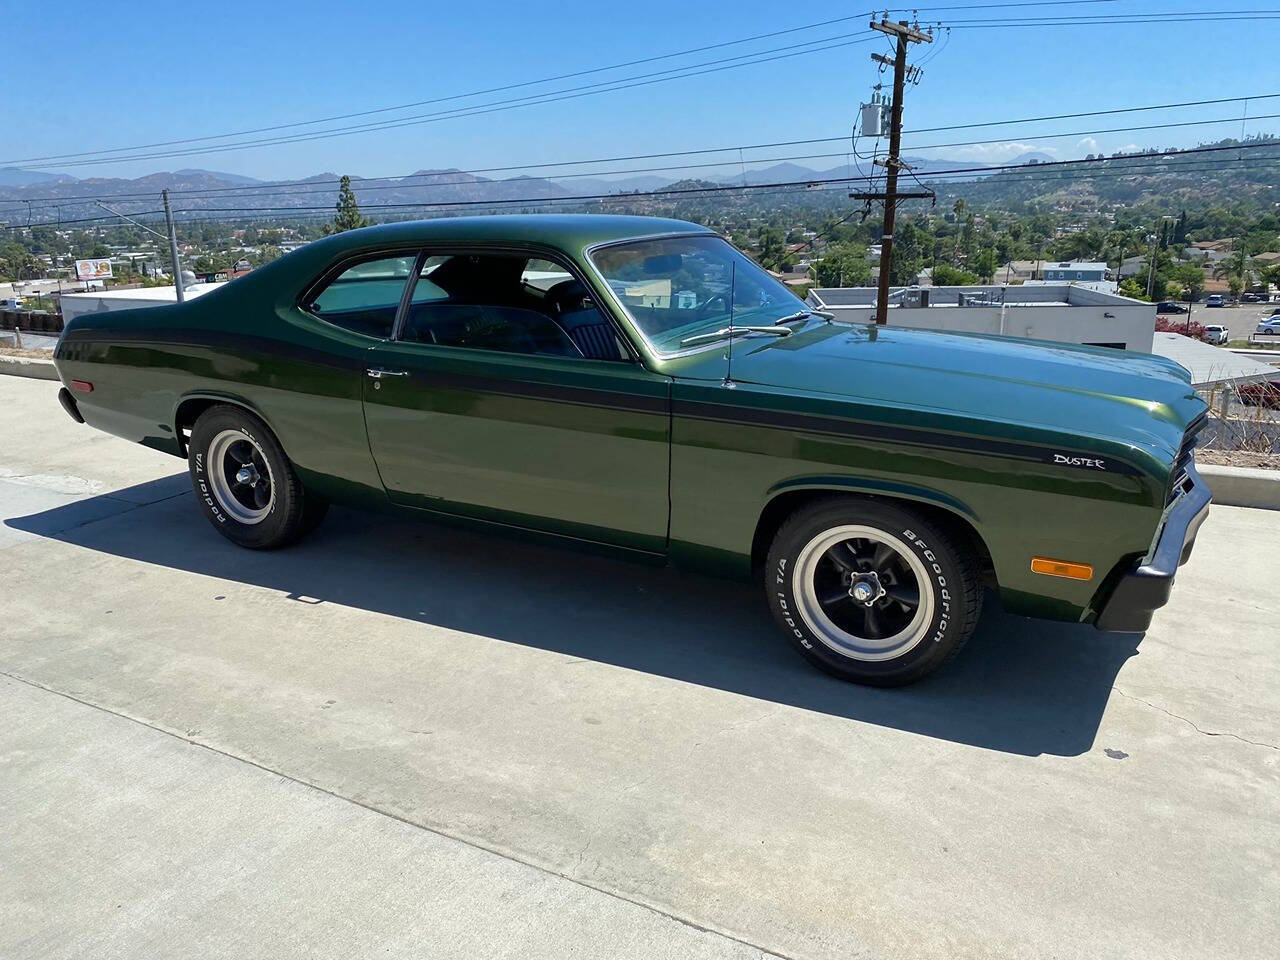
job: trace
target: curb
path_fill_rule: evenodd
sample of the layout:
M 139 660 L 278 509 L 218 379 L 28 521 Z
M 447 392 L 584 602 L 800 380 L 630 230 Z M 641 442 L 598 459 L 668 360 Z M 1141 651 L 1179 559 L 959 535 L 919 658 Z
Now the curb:
M 1232 467 L 1208 464 L 1196 464 L 1196 470 L 1209 485 L 1214 504 L 1280 510 L 1280 471 L 1255 468 Z
M 8 375 L 47 380 L 58 381 L 59 377 L 52 360 L 40 358 L 16 357 L 4 355 L 0 355 L 0 375 Z

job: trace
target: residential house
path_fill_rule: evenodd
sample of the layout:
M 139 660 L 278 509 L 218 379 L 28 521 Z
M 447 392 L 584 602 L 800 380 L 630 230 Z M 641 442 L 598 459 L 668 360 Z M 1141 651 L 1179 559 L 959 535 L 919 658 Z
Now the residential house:
M 1106 263 L 1098 262 L 1066 261 L 1068 262 L 1046 263 L 1042 271 L 1042 279 L 1047 282 L 1079 282 L 1083 281 L 1094 282 L 1106 280 L 1108 269 Z

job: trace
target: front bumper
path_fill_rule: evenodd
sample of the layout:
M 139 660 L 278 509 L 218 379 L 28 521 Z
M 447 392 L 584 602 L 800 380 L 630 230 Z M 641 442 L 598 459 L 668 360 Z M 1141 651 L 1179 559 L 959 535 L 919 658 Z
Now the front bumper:
M 1095 625 L 1100 631 L 1141 632 L 1147 629 L 1156 610 L 1163 606 L 1168 600 L 1178 567 L 1189 558 L 1199 529 L 1208 514 L 1211 498 L 1208 486 L 1190 462 L 1179 485 L 1180 492 L 1167 509 L 1152 552 L 1119 578 L 1095 620 Z

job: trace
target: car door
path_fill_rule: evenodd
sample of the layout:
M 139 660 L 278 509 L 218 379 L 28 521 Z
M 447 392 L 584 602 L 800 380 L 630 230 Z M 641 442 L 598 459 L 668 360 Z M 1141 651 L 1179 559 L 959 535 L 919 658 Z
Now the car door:
M 653 552 L 665 550 L 669 514 L 670 382 L 619 351 L 614 359 L 601 359 L 599 350 L 582 351 L 564 331 L 569 321 L 538 296 L 553 287 L 564 288 L 577 278 L 561 265 L 559 274 L 528 270 L 525 254 L 435 251 L 423 255 L 392 338 L 370 348 L 363 392 L 370 447 L 388 495 L 394 502 Z M 575 324 L 595 305 L 575 297 Z M 536 272 L 539 289 L 527 279 Z

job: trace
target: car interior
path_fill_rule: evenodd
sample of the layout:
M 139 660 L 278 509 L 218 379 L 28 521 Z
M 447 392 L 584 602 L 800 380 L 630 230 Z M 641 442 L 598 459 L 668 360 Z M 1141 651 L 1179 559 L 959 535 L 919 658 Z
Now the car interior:
M 460 254 L 428 257 L 417 278 L 401 337 L 403 341 L 536 355 L 618 361 L 628 359 L 628 353 L 607 319 L 602 315 L 585 285 L 559 266 L 525 256 L 504 254 Z M 376 266 L 356 275 L 359 266 L 340 275 L 310 305 L 311 312 L 348 330 L 379 338 L 388 338 L 412 262 L 401 274 L 404 258 L 376 261 Z

